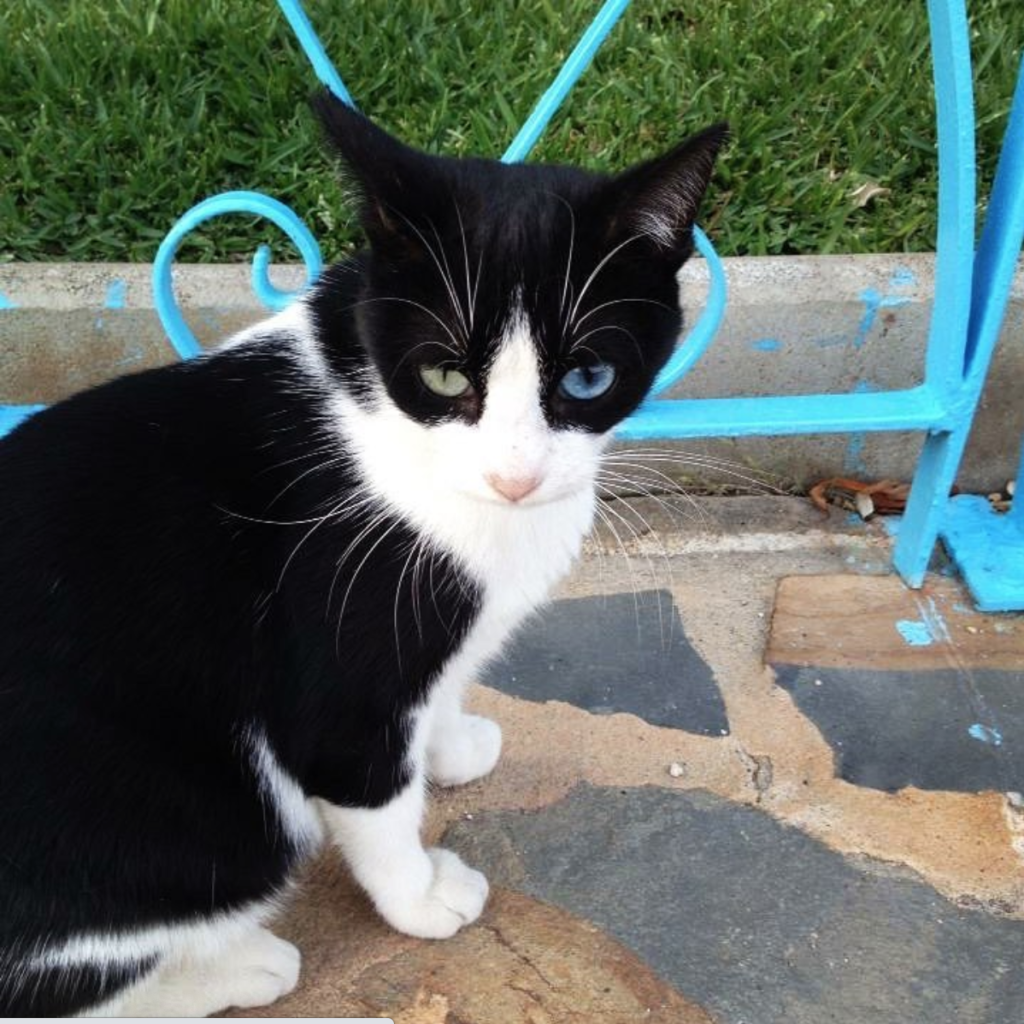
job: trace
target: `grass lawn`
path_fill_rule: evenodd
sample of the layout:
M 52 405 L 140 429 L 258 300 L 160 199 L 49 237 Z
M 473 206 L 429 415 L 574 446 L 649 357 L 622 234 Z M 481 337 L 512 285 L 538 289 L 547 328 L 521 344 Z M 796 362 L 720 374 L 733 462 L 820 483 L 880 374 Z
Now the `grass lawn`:
M 703 221 L 724 255 L 927 250 L 933 248 L 935 184 L 933 112 L 925 0 L 636 0 L 542 140 L 533 158 L 612 170 L 666 147 L 683 134 L 725 117 L 733 124 L 735 140 L 722 163 Z M 331 259 L 353 242 L 349 217 L 305 105 L 316 80 L 273 0 L 4 0 L 0 10 L 0 259 L 150 260 L 171 223 L 195 202 L 222 189 L 251 188 L 279 197 L 305 218 Z M 407 141 L 444 153 L 500 154 L 597 7 L 597 0 L 307 0 L 307 10 L 361 108 Z M 991 176 L 1024 39 L 1024 1 L 972 0 L 983 190 Z M 183 260 L 246 259 L 274 230 L 237 217 L 219 221 L 182 247 Z M 871 182 L 886 190 L 860 207 L 853 192 Z

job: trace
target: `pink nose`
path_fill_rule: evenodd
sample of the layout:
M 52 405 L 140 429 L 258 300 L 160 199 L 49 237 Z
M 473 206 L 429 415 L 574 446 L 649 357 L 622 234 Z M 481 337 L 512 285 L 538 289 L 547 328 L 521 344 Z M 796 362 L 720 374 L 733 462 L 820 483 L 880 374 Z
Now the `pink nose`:
M 497 474 L 487 474 L 485 478 L 489 485 L 499 494 L 511 502 L 517 502 L 536 490 L 541 482 L 540 476 L 514 477 L 503 477 Z

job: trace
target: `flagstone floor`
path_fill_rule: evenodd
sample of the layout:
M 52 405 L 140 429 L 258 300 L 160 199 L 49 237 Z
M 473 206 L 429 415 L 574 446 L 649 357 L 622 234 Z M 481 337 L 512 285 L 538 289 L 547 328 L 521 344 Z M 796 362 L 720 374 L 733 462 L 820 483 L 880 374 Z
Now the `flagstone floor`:
M 563 1024 L 641 1021 L 736 1024 L 983 1024 L 1024 1019 L 1024 618 L 976 614 L 955 580 L 939 571 L 915 594 L 888 573 L 889 535 L 880 525 L 857 526 L 837 512 L 829 522 L 794 498 L 704 499 L 698 518 L 680 521 L 647 504 L 628 543 L 599 534 L 557 601 L 535 620 L 471 694 L 475 709 L 500 721 L 506 738 L 503 758 L 490 778 L 434 796 L 426 837 L 453 848 L 491 879 L 492 895 L 482 919 L 447 942 L 424 942 L 397 935 L 382 924 L 329 852 L 312 865 L 279 929 L 303 951 L 304 975 L 296 992 L 261 1014 L 268 1016 L 386 1016 L 401 1024 Z

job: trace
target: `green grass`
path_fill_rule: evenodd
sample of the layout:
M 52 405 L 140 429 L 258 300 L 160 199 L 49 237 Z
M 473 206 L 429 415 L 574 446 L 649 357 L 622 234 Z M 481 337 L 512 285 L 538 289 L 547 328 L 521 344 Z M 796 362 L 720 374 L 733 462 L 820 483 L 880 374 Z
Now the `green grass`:
M 732 123 L 736 139 L 723 160 L 703 219 L 724 255 L 928 250 L 934 246 L 934 128 L 924 0 L 636 0 L 545 135 L 533 158 L 611 170 L 656 153 L 685 133 L 724 117 Z M 5 0 L 0 11 L 0 260 L 149 260 L 172 222 L 196 201 L 225 188 L 252 188 L 282 198 L 306 220 L 331 258 L 353 243 L 350 219 L 304 103 L 316 81 L 273 0 Z M 411 143 L 448 154 L 500 154 L 598 5 L 596 0 L 492 0 L 488 4 L 448 0 L 309 0 L 307 10 L 363 110 Z M 982 183 L 990 180 L 1024 39 L 1022 0 L 972 0 Z M 237 217 L 220 220 L 185 243 L 183 260 L 243 259 L 274 230 Z M 849 194 L 867 181 L 890 190 L 859 209 Z

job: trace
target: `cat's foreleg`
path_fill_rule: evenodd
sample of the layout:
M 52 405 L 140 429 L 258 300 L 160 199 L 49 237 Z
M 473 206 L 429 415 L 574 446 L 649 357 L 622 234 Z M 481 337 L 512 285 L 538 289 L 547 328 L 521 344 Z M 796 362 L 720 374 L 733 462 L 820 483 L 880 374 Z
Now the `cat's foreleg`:
M 398 931 L 421 938 L 447 938 L 479 916 L 487 899 L 488 883 L 483 875 L 464 864 L 455 853 L 439 848 L 424 849 L 420 836 L 425 799 L 425 776 L 421 765 L 417 765 L 412 780 L 388 803 L 378 808 L 343 808 L 321 801 L 322 813 L 330 835 L 342 853 L 358 883 L 365 889 L 381 916 Z
M 444 787 L 462 785 L 484 776 L 493 770 L 499 758 L 502 745 L 502 734 L 500 726 L 490 719 L 465 712 L 461 707 L 470 673 L 456 663 L 444 675 L 435 688 L 430 700 L 428 733 L 426 751 L 428 777 L 435 783 Z

